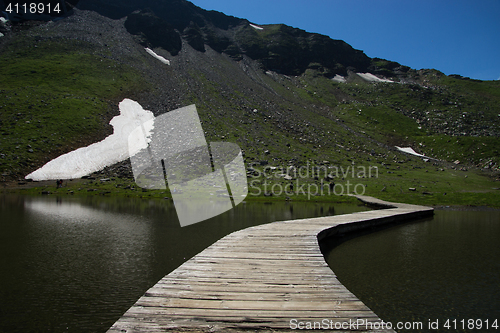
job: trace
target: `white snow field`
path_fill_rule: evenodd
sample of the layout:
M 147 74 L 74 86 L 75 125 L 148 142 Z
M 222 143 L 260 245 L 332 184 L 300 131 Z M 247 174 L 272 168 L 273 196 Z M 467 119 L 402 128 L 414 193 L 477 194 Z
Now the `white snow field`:
M 387 79 L 382 79 L 370 73 L 355 73 L 359 76 L 365 80 L 371 82 L 382 82 L 393 83 L 395 82 Z
M 155 117 L 151 111 L 144 110 L 140 104 L 130 99 L 124 99 L 119 105 L 120 115 L 112 118 L 110 123 L 113 127 L 113 134 L 101 141 L 78 149 L 53 159 L 37 170 L 25 177 L 36 181 L 62 179 L 73 179 L 82 177 L 129 158 L 131 153 L 138 152 L 143 146 L 131 147 L 129 152 L 128 138 L 130 133 L 136 128 L 142 124 L 147 127 L 145 131 L 149 136 L 152 131 Z
M 258 30 L 264 30 L 264 28 L 250 23 L 250 26 Z
M 148 48 L 145 48 L 146 52 L 155 58 L 159 60 L 163 63 L 167 65 L 170 65 L 170 61 L 163 57 L 157 54 L 152 50 Z
M 429 157 L 428 157 L 424 155 L 417 153 L 410 147 L 400 147 L 396 146 L 397 149 L 402 152 L 427 159 L 434 159 Z
M 337 73 L 333 79 L 332 77 L 332 81 L 340 83 L 346 83 L 346 81 L 345 77 L 342 76 L 338 74 Z

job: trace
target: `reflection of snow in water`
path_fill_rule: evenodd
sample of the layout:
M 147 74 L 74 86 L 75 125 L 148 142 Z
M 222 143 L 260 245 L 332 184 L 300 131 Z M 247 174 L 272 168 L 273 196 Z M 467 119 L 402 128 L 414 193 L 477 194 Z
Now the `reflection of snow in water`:
M 72 179 L 81 177 L 103 169 L 103 168 L 124 160 L 130 157 L 128 143 L 128 137 L 132 130 L 145 123 L 151 126 L 145 129 L 146 133 L 151 133 L 152 129 L 154 116 L 152 112 L 143 109 L 141 105 L 136 102 L 129 99 L 124 99 L 119 105 L 120 111 L 120 115 L 113 118 L 110 122 L 114 130 L 113 134 L 101 141 L 60 156 L 50 161 L 41 168 L 26 176 L 26 179 L 40 180 L 63 179 Z M 131 147 L 130 151 L 138 151 L 143 147 Z
M 76 223 L 91 223 L 97 221 L 105 221 L 113 214 L 105 211 L 106 210 L 100 210 L 85 206 L 78 202 L 67 201 L 61 202 L 57 202 L 53 200 L 30 200 L 25 202 L 25 208 L 36 213 L 38 215 L 43 216 L 55 221 L 62 221 Z

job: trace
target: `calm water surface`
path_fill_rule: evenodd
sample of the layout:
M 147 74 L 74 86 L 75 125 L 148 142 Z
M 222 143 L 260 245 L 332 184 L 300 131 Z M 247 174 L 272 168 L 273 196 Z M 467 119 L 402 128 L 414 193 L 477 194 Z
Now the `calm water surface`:
M 443 329 L 443 324 L 448 320 L 456 319 L 460 329 L 460 320 L 481 319 L 483 324 L 482 329 L 462 330 L 470 332 L 485 332 L 484 325 L 487 318 L 490 324 L 496 319 L 499 326 L 498 330 L 490 329 L 491 333 L 500 331 L 500 211 L 441 211 L 437 210 L 433 219 L 402 225 L 349 240 L 332 250 L 327 257 L 328 262 L 337 275 L 340 281 L 386 322 L 422 322 L 426 328 L 430 319 L 433 323 L 439 319 L 440 330 L 418 330 L 436 332 L 455 332 L 461 330 Z
M 95 197 L 83 198 L 26 197 L 26 196 L 0 196 L 0 332 L 105 332 L 148 288 L 188 259 L 227 234 L 251 226 L 275 221 L 350 213 L 368 209 L 362 206 L 312 203 L 242 203 L 233 210 L 207 221 L 181 228 L 172 203 L 165 200 L 155 200 Z

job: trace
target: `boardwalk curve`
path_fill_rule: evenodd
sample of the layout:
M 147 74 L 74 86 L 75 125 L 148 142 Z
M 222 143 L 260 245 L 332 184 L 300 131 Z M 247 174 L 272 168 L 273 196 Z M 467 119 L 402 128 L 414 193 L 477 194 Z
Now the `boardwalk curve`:
M 325 217 L 278 222 L 252 227 L 229 234 L 183 264 L 152 287 L 109 329 L 108 333 L 184 331 L 194 330 L 206 332 L 232 330 L 263 329 L 285 331 L 310 327 L 316 329 L 338 331 L 363 331 L 394 332 L 383 327 L 381 319 L 337 280 L 336 276 L 326 263 L 317 241 L 337 235 L 394 222 L 403 222 L 432 215 L 434 209 L 427 207 L 387 202 L 367 196 L 357 196 L 361 201 L 386 208 L 385 209 Z

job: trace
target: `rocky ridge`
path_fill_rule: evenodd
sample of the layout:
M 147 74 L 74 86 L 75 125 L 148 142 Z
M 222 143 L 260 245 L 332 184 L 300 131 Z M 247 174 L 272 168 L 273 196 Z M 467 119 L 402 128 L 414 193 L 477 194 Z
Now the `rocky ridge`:
M 390 70 L 401 66 L 395 62 L 382 68 L 373 65 L 371 59 L 361 51 L 354 49 L 344 41 L 334 40 L 329 37 L 280 24 L 267 26 L 264 30 L 254 29 L 248 20 L 232 17 L 216 11 L 206 11 L 185 0 L 135 1 L 109 0 L 92 0 L 78 3 L 80 9 L 93 10 L 104 16 L 114 19 L 128 18 L 126 26 L 129 32 L 135 35 L 141 35 L 143 45 L 159 46 L 159 40 L 166 50 L 175 55 L 178 51 L 180 36 L 197 51 L 205 52 L 205 44 L 218 52 L 227 54 L 240 61 L 244 55 L 260 62 L 264 69 L 287 75 L 299 75 L 309 68 L 317 69 L 329 78 L 337 74 L 346 75 L 348 70 L 365 72 L 371 70 L 377 73 L 390 74 Z

